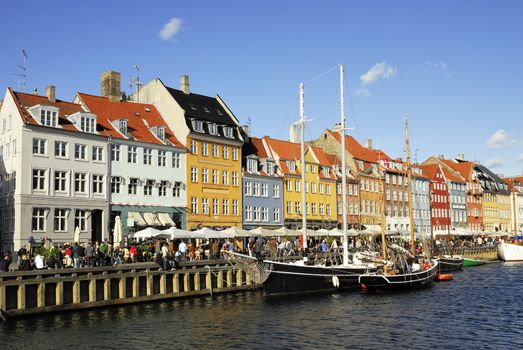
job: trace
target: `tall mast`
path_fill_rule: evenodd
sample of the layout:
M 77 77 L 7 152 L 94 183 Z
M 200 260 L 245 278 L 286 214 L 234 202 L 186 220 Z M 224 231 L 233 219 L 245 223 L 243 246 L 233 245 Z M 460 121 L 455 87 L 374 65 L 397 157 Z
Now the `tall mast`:
M 384 266 L 384 272 L 387 273 L 387 251 L 385 234 L 386 224 L 385 209 L 386 211 L 385 199 L 386 201 L 385 190 L 385 183 L 383 180 L 383 176 L 385 176 L 385 171 L 383 167 L 381 167 L 381 153 L 379 153 L 378 165 L 377 169 L 378 171 L 378 175 L 380 186 L 382 190 L 381 211 L 381 228 L 382 250 L 382 254 L 385 261 Z
M 345 123 L 344 100 L 344 86 L 343 82 L 344 74 L 344 66 L 340 63 L 340 112 L 341 120 L 340 131 L 342 154 L 342 215 L 343 219 L 342 223 L 343 235 L 343 264 L 348 266 L 348 244 L 347 221 L 347 194 L 346 171 L 346 155 L 345 142 L 346 144 L 345 135 Z
M 304 133 L 305 125 L 304 100 L 304 84 L 300 83 L 299 87 L 300 105 L 300 121 L 299 121 L 301 137 L 301 162 L 302 184 L 301 188 L 302 196 L 302 204 L 301 208 L 302 216 L 303 243 L 303 248 L 306 249 L 307 247 L 307 228 L 306 195 L 305 191 L 306 187 L 305 175 L 306 171 L 305 158 L 305 147 L 304 143 L 305 131 Z
M 409 216 L 409 224 L 411 244 L 411 251 L 413 256 L 415 256 L 415 250 L 414 227 L 414 223 L 412 205 L 412 173 L 410 155 L 410 148 L 408 128 L 408 123 L 407 114 L 405 111 L 404 116 L 405 125 L 406 143 L 407 170 L 408 187 L 407 185 L 408 194 Z

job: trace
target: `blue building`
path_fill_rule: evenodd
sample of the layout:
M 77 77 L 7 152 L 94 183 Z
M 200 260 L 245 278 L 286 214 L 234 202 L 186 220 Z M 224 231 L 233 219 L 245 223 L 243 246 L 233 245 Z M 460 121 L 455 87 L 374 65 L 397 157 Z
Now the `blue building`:
M 431 217 L 430 198 L 429 185 L 430 181 L 426 176 L 422 174 L 421 168 L 413 166 L 412 171 L 412 203 L 414 227 L 415 233 L 417 237 L 429 237 L 430 233 Z
M 251 137 L 244 145 L 242 150 L 243 160 L 243 170 L 242 183 L 243 193 L 242 197 L 243 207 L 243 229 L 251 229 L 262 226 L 263 228 L 276 229 L 283 226 L 283 178 L 277 174 L 275 161 L 271 156 L 263 140 L 259 138 Z

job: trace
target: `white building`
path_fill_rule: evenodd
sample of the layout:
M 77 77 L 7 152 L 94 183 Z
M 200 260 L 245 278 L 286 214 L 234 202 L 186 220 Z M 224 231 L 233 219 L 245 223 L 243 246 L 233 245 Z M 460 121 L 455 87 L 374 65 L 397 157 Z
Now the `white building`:
M 174 135 L 154 105 L 120 100 L 120 74 L 116 72 L 107 72 L 102 75 L 102 97 L 79 93 L 74 100 L 95 115 L 101 132 L 109 138 L 111 152 L 110 173 L 110 193 L 111 221 L 109 227 L 112 231 L 114 218 L 118 214 L 122 219 L 124 235 L 139 229 L 142 225 L 161 229 L 173 226 L 180 228 L 186 228 L 186 171 L 185 148 Z
M 76 226 L 81 230 L 81 240 L 91 239 L 99 241 L 107 237 L 108 217 L 108 189 L 107 185 L 108 163 L 107 137 L 101 135 L 97 129 L 96 115 L 84 111 L 80 105 L 55 99 L 55 87 L 49 86 L 46 91 L 46 96 L 41 96 L 15 92 L 8 88 L 0 113 L 1 128 L 0 141 L 0 174 L 1 180 L 0 203 L 0 236 L 2 250 L 18 250 L 31 236 L 37 241 L 46 236 L 56 243 L 72 242 Z

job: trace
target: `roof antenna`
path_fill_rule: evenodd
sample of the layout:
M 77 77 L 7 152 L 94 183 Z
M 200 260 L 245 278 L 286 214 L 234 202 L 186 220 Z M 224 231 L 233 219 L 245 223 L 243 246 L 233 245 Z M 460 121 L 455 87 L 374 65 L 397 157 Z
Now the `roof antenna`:
M 26 91 L 27 79 L 27 54 L 25 49 L 22 49 L 23 61 L 23 65 L 17 65 L 21 70 L 21 72 L 15 75 L 22 78 L 18 80 L 18 86 L 19 90 L 21 88 L 24 93 Z
M 140 78 L 141 67 L 137 64 L 135 64 L 134 67 L 136 69 L 137 73 L 136 77 L 135 77 L 131 75 L 130 76 L 129 86 L 131 91 L 130 92 L 130 96 L 132 93 L 132 85 L 135 84 L 136 90 L 136 98 L 137 102 L 140 102 L 140 91 L 141 87 Z
M 414 152 L 414 164 L 418 164 L 418 148 L 416 148 Z

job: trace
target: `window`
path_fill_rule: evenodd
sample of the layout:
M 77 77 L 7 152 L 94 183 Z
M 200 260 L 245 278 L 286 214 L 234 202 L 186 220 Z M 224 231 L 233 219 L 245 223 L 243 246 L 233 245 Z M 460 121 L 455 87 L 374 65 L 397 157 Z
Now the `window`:
M 219 157 L 219 149 L 217 144 L 212 144 L 212 156 L 215 157 Z
M 322 168 L 323 174 L 326 178 L 327 177 L 329 176 L 329 169 L 328 167 L 324 167 Z
M 262 185 L 261 183 L 261 196 L 264 197 L 268 197 L 268 185 L 267 183 L 263 183 Z
M 158 126 L 156 132 L 157 130 L 156 134 L 157 136 L 160 140 L 164 140 L 165 138 L 165 128 L 162 126 Z
M 208 169 L 206 168 L 202 168 L 202 183 L 207 183 L 209 182 L 208 177 Z
M 295 190 L 296 192 L 300 192 L 300 181 L 296 180 L 295 181 Z
M 274 208 L 273 211 L 273 220 L 275 223 L 280 222 L 281 219 L 280 214 L 280 208 Z
M 274 186 L 273 184 L 273 197 L 276 198 L 280 198 L 280 189 L 279 184 L 275 184 Z
M 126 136 L 128 132 L 128 120 L 126 119 L 123 119 L 119 120 L 118 126 L 120 133 Z
M 177 197 L 177 198 L 181 196 L 181 192 L 182 184 L 181 182 L 175 182 L 173 186 L 173 197 Z
M 331 216 L 331 206 L 330 204 L 326 204 L 326 214 L 327 216 Z
M 75 173 L 75 192 L 78 193 L 86 193 L 86 184 L 87 174 L 85 173 Z
M 81 116 L 80 119 L 80 129 L 84 132 L 90 133 L 94 133 L 96 130 L 96 125 L 95 118 L 83 116 Z
M 65 142 L 59 141 L 55 141 L 55 157 L 64 158 L 68 157 L 67 156 L 67 143 Z
M 286 204 L 286 209 L 287 213 L 292 214 L 292 201 L 287 201 Z
M 128 194 L 132 195 L 136 195 L 137 194 L 138 180 L 137 178 L 131 178 L 129 179 L 128 190 Z
M 198 198 L 196 197 L 191 197 L 191 209 L 192 213 L 197 214 L 198 214 Z
M 217 198 L 213 198 L 212 202 L 213 214 L 214 215 L 219 215 L 219 200 Z
M 152 163 L 152 150 L 148 148 L 144 148 L 143 151 L 143 164 L 146 165 L 151 165 Z
M 191 140 L 191 147 L 190 147 L 192 155 L 193 154 L 197 154 L 198 152 L 198 146 L 197 141 L 193 140 Z
M 218 184 L 219 182 L 219 171 L 215 169 L 214 168 L 212 172 L 213 184 Z
M 261 196 L 260 195 L 260 184 L 259 182 L 255 182 L 254 185 L 253 195 L 257 197 Z
M 322 217 L 324 214 L 324 205 L 325 204 L 321 203 L 319 205 L 319 213 Z M 349 207 L 352 208 L 352 203 L 351 204 L 350 202 Z
M 44 169 L 33 169 L 33 187 L 32 185 L 33 190 L 38 190 L 42 191 L 45 190 L 45 186 L 46 172 Z
M 234 160 L 238 160 L 238 148 L 234 147 L 232 149 L 232 159 Z
M 151 196 L 152 194 L 153 187 L 155 182 L 154 180 L 149 179 L 145 181 L 144 186 L 144 195 L 147 196 Z
M 260 221 L 261 213 L 261 208 L 257 206 L 255 208 L 254 206 L 253 215 L 253 221 Z
M 202 198 L 202 214 L 209 214 L 209 207 L 208 198 Z
M 57 125 L 57 112 L 43 109 L 41 109 L 40 114 L 40 121 L 42 125 L 56 127 Z
M 238 172 L 234 171 L 233 173 L 232 171 L 232 185 L 234 186 L 238 186 L 239 182 L 238 181 Z
M 87 146 L 85 145 L 79 144 L 75 144 L 75 159 L 84 160 L 88 159 L 87 158 Z
M 300 214 L 301 212 L 301 205 L 299 201 L 296 201 L 295 204 L 295 212 L 296 214 Z
M 172 157 L 172 167 L 175 168 L 180 168 L 180 153 L 176 152 L 173 152 Z
M 227 170 L 223 170 L 222 173 L 222 184 L 225 185 L 229 185 L 229 175 Z
M 65 231 L 67 231 L 67 209 L 58 209 L 58 208 L 54 210 L 54 231 L 60 232 Z
M 287 161 L 286 164 L 287 162 L 287 167 L 288 167 L 290 172 L 294 173 L 296 170 L 296 163 L 293 161 Z
M 159 190 L 158 196 L 163 197 L 167 196 L 167 193 L 168 181 L 162 180 L 164 181 L 160 181 Z
M 248 221 L 252 221 L 253 218 L 252 213 L 252 206 L 245 206 L 245 220 Z
M 65 192 L 67 189 L 66 184 L 67 176 L 67 172 L 65 171 L 55 171 L 54 188 L 55 192 Z
M 87 210 L 77 209 L 75 211 L 75 227 L 79 228 L 81 232 L 83 232 L 87 231 Z
M 33 208 L 32 215 L 32 231 L 37 232 L 41 232 L 45 231 L 45 208 Z
M 46 141 L 45 139 L 33 138 L 33 154 L 36 155 L 46 155 Z
M 227 199 L 223 199 L 222 202 L 222 214 L 225 215 L 229 215 L 229 200 Z
M 209 133 L 212 135 L 217 135 L 218 133 L 218 128 L 217 124 L 213 123 L 209 123 L 208 128 L 209 126 Z
M 128 163 L 136 163 L 137 161 L 137 147 L 135 146 L 128 146 Z
M 252 182 L 248 181 L 246 181 L 245 184 L 245 195 L 248 196 L 252 196 L 253 191 L 252 190 Z
M 111 160 L 114 161 L 120 161 L 120 145 L 113 144 L 112 146 L 111 144 Z
M 292 192 L 292 184 L 291 180 L 286 180 L 286 189 L 288 192 Z
M 233 128 L 231 127 L 223 127 L 223 130 L 225 137 L 229 138 L 233 138 L 234 137 L 233 134 Z
M 316 215 L 317 213 L 317 203 L 312 203 L 311 207 L 312 209 L 311 208 L 312 212 L 312 215 Z
M 93 193 L 96 194 L 103 194 L 104 192 L 104 186 L 103 175 L 93 175 Z
M 274 164 L 271 162 L 267 162 L 265 166 L 267 174 L 270 175 L 274 175 Z
M 326 194 L 329 195 L 330 195 L 331 191 L 330 193 L 330 185 L 328 184 L 326 184 Z
M 247 162 L 247 170 L 250 172 L 257 172 L 258 168 L 257 161 L 256 159 L 248 159 Z
M 92 151 L 92 160 L 95 161 L 102 162 L 103 160 L 103 147 L 95 146 L 93 146 Z
M 202 150 L 202 156 L 208 156 L 208 144 L 204 142 L 203 142 L 201 146 Z
M 222 145 L 222 158 L 224 159 L 228 159 L 229 157 L 229 147 L 224 145 L 223 147 Z
M 199 132 L 203 132 L 203 122 L 199 120 L 192 120 L 192 124 L 194 131 Z
M 239 213 L 238 200 L 234 199 L 233 202 L 233 215 L 237 216 L 238 214 L 239 216 Z
M 311 185 L 311 193 L 316 193 L 317 191 L 317 186 L 315 182 L 312 182 Z
M 121 193 L 121 186 L 122 178 L 117 176 L 111 178 L 111 193 L 117 194 Z
M 166 167 L 166 151 L 158 151 L 158 166 L 164 167 L 165 165 Z
M 267 207 L 263 207 L 262 209 L 262 213 L 260 214 L 262 214 L 261 219 L 263 222 L 268 222 L 269 220 L 268 208 Z
M 195 167 L 191 167 L 191 182 L 198 182 L 198 168 Z

